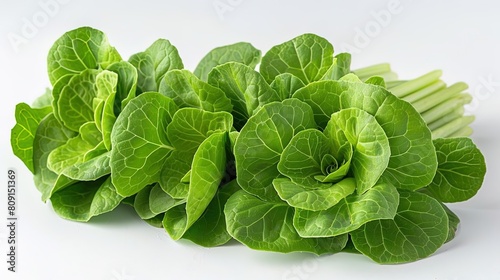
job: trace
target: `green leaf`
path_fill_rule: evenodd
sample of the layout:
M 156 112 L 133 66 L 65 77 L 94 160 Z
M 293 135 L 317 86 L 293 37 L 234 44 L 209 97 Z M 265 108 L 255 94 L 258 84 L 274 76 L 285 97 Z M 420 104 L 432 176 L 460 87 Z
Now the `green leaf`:
M 320 127 L 325 128 L 333 113 L 350 108 L 358 108 L 373 116 L 385 132 L 391 148 L 391 155 L 387 168 L 381 177 L 381 181 L 390 183 L 399 188 L 414 190 L 427 186 L 432 181 L 437 167 L 437 163 L 435 149 L 432 143 L 430 131 L 422 118 L 412 105 L 396 97 L 382 87 L 357 82 L 335 81 L 319 81 L 308 85 L 296 92 L 293 97 L 300 99 L 310 105 L 314 112 L 316 121 Z
M 341 235 L 352 231 L 373 220 L 392 219 L 396 213 L 399 200 L 399 194 L 395 187 L 389 184 L 379 184 L 367 190 L 364 194 L 353 194 L 346 197 L 332 207 L 328 209 L 320 211 L 313 211 L 300 209 L 296 209 L 293 223 L 300 236 L 305 237 L 325 237 Z
M 105 100 L 111 95 L 114 93 L 116 93 L 116 89 L 118 81 L 118 76 L 119 75 L 114 72 L 106 70 L 105 70 L 98 73 L 95 78 L 96 99 Z
M 166 130 L 167 125 L 171 122 L 173 115 L 177 108 L 172 100 L 158 93 L 151 92 L 142 94 L 129 102 L 117 119 L 113 128 L 111 135 L 111 141 L 113 148 L 111 152 L 111 175 L 113 183 L 116 187 L 119 194 L 123 196 L 129 196 L 134 194 L 141 190 L 145 186 L 159 181 L 162 168 L 165 161 L 169 154 L 173 149 L 167 141 Z
M 145 222 L 154 227 L 161 228 L 163 228 L 163 226 L 162 222 L 164 217 L 164 213 L 161 213 L 150 219 L 143 220 L 145 221 Z
M 198 147 L 207 137 L 216 132 L 226 131 L 230 131 L 233 123 L 231 114 L 226 112 L 211 112 L 196 108 L 181 108 L 175 113 L 171 122 L 167 128 L 167 135 L 170 143 L 175 149 L 184 151 L 194 153 Z
M 157 184 L 151 189 L 149 197 L 149 208 L 153 213 L 158 214 L 163 213 L 176 206 L 185 203 L 185 199 L 177 199 L 173 198 L 168 194 Z
M 287 178 L 277 178 L 273 180 L 273 185 L 281 199 L 285 200 L 290 206 L 297 208 L 314 211 L 325 210 L 330 208 L 338 203 L 347 196 L 353 193 L 356 187 L 354 178 L 347 178 L 335 184 L 325 184 L 321 188 L 315 189 L 311 189 L 311 186 L 304 186 L 294 182 Z
M 159 92 L 168 97 L 172 98 L 178 107 L 191 107 L 198 108 L 213 112 L 224 111 L 231 112 L 232 109 L 231 100 L 227 98 L 224 92 L 220 89 L 200 80 L 193 74 L 187 70 L 173 70 L 166 73 L 159 86 Z
M 384 88 L 386 88 L 386 84 L 384 78 L 383 78 L 379 76 L 373 76 L 371 77 L 365 81 L 365 83 L 375 85 L 380 86 Z
M 88 69 L 93 69 L 104 68 L 115 62 L 122 60 L 115 48 L 110 46 L 107 38 L 103 32 L 89 27 L 82 27 L 66 33 L 55 42 L 49 51 L 48 60 L 47 58 L 49 78 L 52 85 L 55 85 L 60 78 L 67 75 L 75 75 L 83 72 Z
M 163 39 L 158 39 L 143 52 L 135 54 L 130 57 L 129 62 L 138 69 L 137 95 L 138 94 L 149 91 L 158 91 L 159 89 L 160 83 L 166 73 L 171 70 L 176 69 L 183 69 L 184 66 L 176 48 L 167 40 Z
M 42 200 L 45 201 L 56 191 L 74 182 L 70 179 L 63 175 L 59 175 L 51 171 L 47 166 L 48 157 L 51 151 L 65 144 L 70 139 L 74 137 L 76 133 L 66 128 L 55 118 L 53 114 L 48 114 L 40 123 L 36 132 L 33 144 L 33 153 L 34 181 L 37 188 L 42 193 Z
M 102 121 L 104 109 L 105 101 L 100 99 L 94 98 L 93 104 L 94 112 L 94 121 L 99 131 L 102 131 Z
M 411 262 L 427 257 L 435 252 L 448 239 L 449 224 L 446 212 L 438 201 L 427 195 L 415 192 L 400 190 L 400 200 L 397 213 L 393 220 L 381 220 L 369 222 L 360 228 L 350 233 L 353 242 L 357 250 L 379 263 L 388 264 Z
M 182 237 L 187 230 L 198 220 L 210 203 L 215 195 L 225 173 L 227 133 L 223 132 L 218 132 L 209 136 L 199 147 L 194 156 L 191 169 L 189 188 L 185 205 L 180 205 L 171 209 L 165 213 L 164 227 L 173 239 L 177 240 Z
M 440 138 L 433 141 L 437 151 L 438 165 L 436 174 L 431 184 L 426 188 L 434 197 L 443 202 L 458 202 L 467 200 L 474 196 L 482 185 L 486 171 L 486 165 L 485 160 L 481 152 L 476 146 L 470 138 Z
M 168 40 L 162 39 L 158 39 L 149 47 L 144 51 L 152 57 L 154 69 L 154 78 L 158 86 L 165 75 L 168 71 L 175 69 L 183 69 L 184 67 L 182 60 L 179 55 L 178 50 Z
M 53 111 L 51 107 L 37 108 L 32 108 L 25 103 L 20 103 L 16 105 L 15 113 L 16 123 L 11 132 L 11 146 L 14 154 L 20 159 L 21 159 L 28 169 L 34 174 L 33 159 L 33 148 L 35 136 L 38 127 L 43 118 Z
M 51 105 L 53 101 L 52 91 L 48 88 L 46 88 L 45 93 L 37 98 L 33 101 L 32 106 L 34 108 L 42 108 L 46 107 L 51 106 Z
M 89 122 L 81 126 L 79 135 L 70 139 L 64 144 L 51 151 L 47 160 L 47 167 L 52 171 L 60 175 L 65 169 L 86 161 L 86 157 L 89 152 L 94 152 L 96 148 L 99 150 L 94 153 L 98 155 L 106 152 L 106 150 L 97 148 L 97 146 L 102 142 L 102 135 L 93 122 Z
M 258 72 L 243 64 L 235 62 L 229 62 L 213 68 L 208 77 L 208 83 L 222 90 L 231 101 L 233 108 L 232 114 L 235 120 L 235 127 L 238 131 L 254 113 L 264 105 L 276 101 L 281 101 L 288 96 L 280 96 L 275 90 L 274 91 Z
M 316 127 L 313 117 L 313 113 L 310 106 L 296 99 L 288 99 L 281 102 L 276 102 L 264 105 L 260 110 L 249 119 L 247 123 L 241 130 L 235 144 L 234 150 L 238 183 L 244 190 L 265 200 L 280 200 L 274 189 L 272 182 L 275 178 L 281 176 L 277 168 L 281 154 L 292 138 L 297 133 L 305 129 Z
M 212 50 L 203 57 L 195 69 L 194 73 L 197 77 L 203 81 L 207 81 L 210 71 L 215 67 L 223 64 L 229 62 L 236 62 L 241 63 L 248 66 L 253 70 L 260 61 L 261 56 L 261 52 L 255 48 L 249 43 L 243 42 L 233 44 L 219 47 Z
M 331 149 L 330 144 L 326 136 L 318 130 L 314 128 L 315 129 L 309 129 L 298 132 L 290 141 L 283 150 L 277 167 L 280 173 L 288 177 L 297 182 L 304 181 L 314 176 L 323 174 L 321 163 L 324 155 L 329 153 Z
M 323 133 L 316 129 L 307 129 L 297 133 L 291 140 L 282 152 L 278 166 L 279 172 L 293 181 L 302 185 L 307 188 L 318 188 L 318 182 L 329 182 L 334 183 L 345 177 L 349 169 L 352 154 L 350 149 L 345 149 L 344 153 L 334 150 L 333 144 Z M 340 154 L 337 160 L 331 153 L 333 152 Z M 316 182 L 310 182 L 314 178 Z
M 74 131 L 78 131 L 83 124 L 94 120 L 94 115 L 93 100 L 97 95 L 96 78 L 100 71 L 91 69 L 93 70 L 86 70 L 79 74 L 73 75 L 66 85 L 64 85 L 60 91 L 60 95 L 57 101 L 58 116 L 64 125 L 68 128 Z
M 206 247 L 212 247 L 222 245 L 228 242 L 231 238 L 226 228 L 226 222 L 224 216 L 224 207 L 230 196 L 240 189 L 235 180 L 233 180 L 220 188 L 202 215 L 186 232 L 183 236 L 184 239 L 188 239 L 197 244 Z
M 116 94 L 114 102 L 114 114 L 118 115 L 128 103 L 132 99 L 136 96 L 136 92 L 138 77 L 137 69 L 133 65 L 128 62 L 124 61 L 120 61 L 109 66 L 107 70 L 114 72 L 118 75 L 118 80 L 116 86 Z
M 338 134 L 337 130 L 341 130 L 344 136 L 353 147 L 353 152 L 351 164 L 351 168 L 356 182 L 356 186 L 358 194 L 363 193 L 376 184 L 379 179 L 386 169 L 388 165 L 391 153 L 388 139 L 385 132 L 374 117 L 368 113 L 357 108 L 350 108 L 339 111 L 333 114 L 325 129 L 325 134 L 330 136 L 330 138 L 336 137 Z
M 158 91 L 158 86 L 155 79 L 154 62 L 152 57 L 148 53 L 143 52 L 132 55 L 128 62 L 134 66 L 137 70 L 138 78 L 137 77 L 136 95 L 143 94 L 141 93 L 153 91 Z
M 340 53 L 334 57 L 333 63 L 331 66 L 322 78 L 322 80 L 338 80 L 340 79 L 344 76 L 350 73 L 351 55 L 348 53 Z
M 449 242 L 454 239 L 460 223 L 460 220 L 458 216 L 450 209 L 443 203 L 440 202 L 440 203 L 442 207 L 445 211 L 447 215 L 448 219 L 448 226 L 449 230 L 448 231 L 448 235 L 446 240 L 445 243 Z
M 263 56 L 259 71 L 269 84 L 280 74 L 285 73 L 290 73 L 302 80 L 304 84 L 308 84 L 314 81 L 320 80 L 327 72 L 333 63 L 333 46 L 325 39 L 313 34 L 303 34 L 289 41 L 273 47 Z
M 188 152 L 180 150 L 173 150 L 170 154 L 165 162 L 161 172 L 160 179 L 160 186 L 165 192 L 171 196 L 176 199 L 185 199 L 188 193 L 189 185 L 182 180 L 185 175 L 191 170 L 191 165 L 194 154 L 192 151 Z
M 111 182 L 110 176 L 91 182 L 78 182 L 68 187 L 53 194 L 51 200 L 54 211 L 63 218 L 71 220 L 84 222 L 88 221 L 93 217 L 111 211 L 117 207 L 123 198 L 117 194 L 116 190 Z
M 227 202 L 224 210 L 228 233 L 235 239 L 252 249 L 285 253 L 298 251 L 303 252 L 309 252 L 320 255 L 320 254 L 340 252 L 347 242 L 347 234 L 335 237 L 327 238 L 303 238 L 299 236 L 292 224 L 293 214 L 293 208 L 282 202 L 274 202 L 264 201 L 256 197 L 241 190 L 232 195 Z
M 282 97 L 282 99 L 290 98 L 297 90 L 305 86 L 302 80 L 292 74 L 288 73 L 284 73 L 276 76 L 270 85 L 272 89 L 276 91 L 278 95 Z
M 110 160 L 110 156 L 111 152 L 108 151 L 97 156 L 82 162 L 69 166 L 62 170 L 62 174 L 71 179 L 81 181 L 93 181 L 111 173 Z
M 60 118 L 59 112 L 58 101 L 60 97 L 62 89 L 66 87 L 69 82 L 74 75 L 67 75 L 60 78 L 53 87 L 52 90 L 52 103 L 53 113 L 56 119 L 60 121 L 61 121 L 61 116 Z
M 148 185 L 140 190 L 135 196 L 134 203 L 134 209 L 141 219 L 145 220 L 150 219 L 156 216 L 157 214 L 153 212 L 150 208 L 150 197 L 151 191 L 154 186 L 155 185 Z
M 100 118 L 96 118 L 96 125 L 99 121 L 98 127 L 102 133 L 102 138 L 105 146 L 107 150 L 111 150 L 111 132 L 116 119 L 114 108 L 116 92 L 117 92 L 118 75 L 114 72 L 105 70 L 97 75 L 96 78 L 97 95 L 93 102 L 103 102 L 101 116 Z

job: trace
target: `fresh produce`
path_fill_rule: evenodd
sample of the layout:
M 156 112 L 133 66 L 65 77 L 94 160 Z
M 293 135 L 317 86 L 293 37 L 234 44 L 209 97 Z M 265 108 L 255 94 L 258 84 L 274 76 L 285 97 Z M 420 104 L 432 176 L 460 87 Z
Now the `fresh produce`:
M 13 151 L 34 175 L 34 181 L 44 201 L 50 200 L 55 213 L 66 219 L 85 222 L 96 216 L 113 210 L 121 203 L 132 205 L 140 218 L 152 225 L 162 227 L 175 240 L 183 238 L 203 246 L 219 246 L 233 238 L 253 249 L 281 252 L 303 251 L 318 254 L 329 254 L 345 251 L 361 253 L 379 263 L 399 263 L 415 261 L 428 256 L 454 237 L 460 219 L 443 203 L 464 201 L 474 196 L 481 186 L 486 170 L 484 157 L 470 138 L 473 116 L 464 116 L 463 106 L 472 100 L 463 82 L 448 86 L 440 79 L 441 71 L 434 71 L 409 81 L 399 81 L 387 63 L 356 70 L 350 70 L 351 55 L 344 53 L 334 55 L 333 46 L 325 39 L 313 34 L 304 34 L 274 47 L 264 54 L 248 43 L 239 43 L 216 48 L 206 55 L 193 72 L 185 69 L 177 49 L 167 40 L 159 39 L 144 51 L 124 60 L 101 31 L 86 26 L 68 32 L 55 42 L 48 55 L 48 71 L 51 88 L 31 105 L 21 103 L 16 106 L 16 124 L 12 130 L 11 141 Z

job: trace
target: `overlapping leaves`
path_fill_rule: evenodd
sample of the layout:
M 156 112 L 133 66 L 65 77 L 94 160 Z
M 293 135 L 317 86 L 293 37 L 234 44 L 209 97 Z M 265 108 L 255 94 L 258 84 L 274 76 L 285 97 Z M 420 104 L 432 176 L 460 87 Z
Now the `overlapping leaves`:
M 380 263 L 397 263 L 414 261 L 428 256 L 453 237 L 460 219 L 442 203 L 463 201 L 472 197 L 481 185 L 486 171 L 484 158 L 470 138 L 446 138 L 433 140 L 425 121 L 412 105 L 391 94 L 381 76 L 362 80 L 350 72 L 351 54 L 334 54 L 333 46 L 325 39 L 313 34 L 305 34 L 272 48 L 261 58 L 261 52 L 248 43 L 239 43 L 213 49 L 201 61 L 193 72 L 185 69 L 177 50 L 168 40 L 160 39 L 125 62 L 102 32 L 88 27 L 83 27 L 64 34 L 49 51 L 48 62 L 49 79 L 53 87 L 38 99 L 32 106 L 22 103 L 16 107 L 16 123 L 11 134 L 11 144 L 14 152 L 34 174 L 34 181 L 44 201 L 50 199 L 55 212 L 66 219 L 85 221 L 114 209 L 121 203 L 132 205 L 140 217 L 152 225 L 163 227 L 173 239 L 187 239 L 203 246 L 219 246 L 233 238 L 253 249 L 282 252 L 302 251 L 320 254 L 341 252 L 348 246 Z

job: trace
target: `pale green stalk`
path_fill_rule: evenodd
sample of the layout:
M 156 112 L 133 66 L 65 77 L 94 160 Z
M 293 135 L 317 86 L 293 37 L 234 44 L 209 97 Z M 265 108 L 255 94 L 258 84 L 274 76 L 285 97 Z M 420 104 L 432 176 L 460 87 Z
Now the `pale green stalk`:
M 409 81 L 405 83 L 395 87 L 390 90 L 396 96 L 400 98 L 406 96 L 435 82 L 438 81 L 442 74 L 442 70 L 435 70 L 415 79 Z
M 429 110 L 421 114 L 427 124 L 437 120 L 447 115 L 455 110 L 459 108 L 463 108 L 464 105 L 471 102 L 472 97 L 469 93 L 464 93 L 449 99 L 443 102 Z
M 469 125 L 474 121 L 475 117 L 473 116 L 466 116 L 459 118 L 452 121 L 448 123 L 433 131 L 432 132 L 432 139 L 448 137 L 451 135 L 453 135 Z
M 409 94 L 401 99 L 411 103 L 415 102 L 426 97 L 439 90 L 446 88 L 446 84 L 441 80 L 439 80 L 421 89 Z
M 467 89 L 468 85 L 462 82 L 458 82 L 445 89 L 438 91 L 424 99 L 422 99 L 413 103 L 412 104 L 419 113 L 422 113 L 449 99 Z

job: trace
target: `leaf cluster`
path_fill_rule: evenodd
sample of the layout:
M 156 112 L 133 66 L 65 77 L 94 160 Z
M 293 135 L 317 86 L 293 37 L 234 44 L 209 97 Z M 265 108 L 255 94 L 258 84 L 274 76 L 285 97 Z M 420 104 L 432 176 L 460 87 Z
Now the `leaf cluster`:
M 205 56 L 193 72 L 185 69 L 178 51 L 168 40 L 159 39 L 144 51 L 124 60 L 101 31 L 86 26 L 68 32 L 55 42 L 48 55 L 48 74 L 52 87 L 31 106 L 22 102 L 16 106 L 16 124 L 12 130 L 11 141 L 13 151 L 34 175 L 35 184 L 45 201 L 50 200 L 56 213 L 67 220 L 88 221 L 93 217 L 113 210 L 121 203 L 132 205 L 140 217 L 152 225 L 164 228 L 174 240 L 184 238 L 203 246 L 218 246 L 234 239 L 253 249 L 280 252 L 302 251 L 317 254 L 336 253 L 345 250 L 359 252 L 380 263 L 398 263 L 415 261 L 428 256 L 454 237 L 459 219 L 444 203 L 464 201 L 475 195 L 482 183 L 486 170 L 484 157 L 469 137 L 435 138 L 424 117 L 412 104 L 398 97 L 387 88 L 385 79 L 377 76 L 362 79 L 350 70 L 351 55 L 344 53 L 334 55 L 333 46 L 325 39 L 313 34 L 305 34 L 273 47 L 264 55 L 249 43 L 239 43 L 216 48 Z

